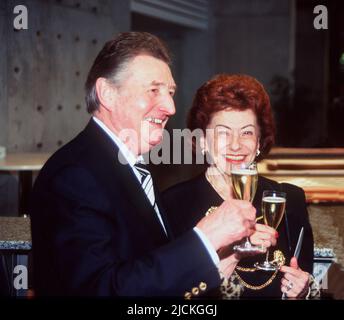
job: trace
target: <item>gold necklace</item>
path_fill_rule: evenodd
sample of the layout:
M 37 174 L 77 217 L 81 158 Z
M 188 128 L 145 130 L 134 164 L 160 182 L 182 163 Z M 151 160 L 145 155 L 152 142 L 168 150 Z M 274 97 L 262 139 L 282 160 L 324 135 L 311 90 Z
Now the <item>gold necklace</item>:
M 233 272 L 236 277 L 237 277 L 244 287 L 248 288 L 252 290 L 260 290 L 270 285 L 277 275 L 278 270 L 276 270 L 272 276 L 264 283 L 260 285 L 256 286 L 249 284 L 240 276 L 236 270 L 244 272 L 254 272 L 258 269 L 254 268 L 245 268 L 240 266 L 236 266 L 235 270 Z M 280 250 L 275 250 L 273 255 L 275 259 L 271 262 L 276 262 L 279 267 L 280 267 L 285 264 L 285 258 L 283 254 Z M 211 206 L 204 215 L 206 216 L 213 213 L 218 207 L 214 206 Z
M 234 274 L 238 277 L 239 281 L 246 287 L 253 290 L 260 290 L 266 287 L 272 283 L 272 282 L 275 278 L 277 274 L 278 270 L 276 270 L 272 276 L 264 283 L 260 285 L 256 286 L 248 284 L 247 282 L 243 280 L 239 274 L 238 274 L 236 270 L 234 270 Z M 251 270 L 250 272 L 252 272 Z
M 241 283 L 246 287 L 252 290 L 260 290 L 270 285 L 277 275 L 278 271 L 277 269 L 270 278 L 264 283 L 256 286 L 249 284 L 244 280 L 242 278 L 238 273 L 236 270 L 244 272 L 254 272 L 258 269 L 254 268 L 245 268 L 238 266 L 237 266 L 234 271 L 233 273 L 237 276 Z M 280 267 L 285 264 L 285 258 L 283 254 L 280 250 L 275 250 L 273 255 L 275 259 L 271 262 L 276 262 L 276 264 Z
M 239 271 L 246 272 L 254 272 L 258 269 L 254 268 L 246 268 L 238 266 L 237 266 L 233 272 L 234 274 L 245 287 L 250 289 L 253 290 L 260 290 L 270 285 L 277 275 L 278 271 L 277 269 L 273 274 L 266 282 L 262 284 L 257 286 L 249 284 L 244 280 L 242 278 L 238 273 L 237 270 Z M 207 180 L 217 193 L 225 200 L 226 200 L 226 198 L 223 194 L 223 193 L 217 186 L 208 173 L 209 167 L 205 173 L 205 176 Z M 283 265 L 285 262 L 285 258 L 282 252 L 278 250 L 277 249 L 274 253 L 274 261 L 276 261 L 279 266 Z M 211 206 L 207 211 L 205 215 L 207 216 L 217 209 L 217 207 Z M 261 218 L 261 217 L 257 219 L 257 220 Z

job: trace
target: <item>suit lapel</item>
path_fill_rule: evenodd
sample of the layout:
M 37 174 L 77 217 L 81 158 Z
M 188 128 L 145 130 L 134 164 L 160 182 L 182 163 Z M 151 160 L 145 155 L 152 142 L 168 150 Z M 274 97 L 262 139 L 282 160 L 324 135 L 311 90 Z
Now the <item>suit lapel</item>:
M 120 151 L 118 147 L 106 133 L 92 120 L 91 120 L 84 131 L 88 143 L 92 143 L 93 155 L 95 155 L 94 161 L 98 161 L 97 165 L 102 174 L 108 182 L 107 183 L 110 187 L 115 183 L 119 184 L 123 190 L 127 195 L 131 205 L 135 206 L 135 213 L 143 219 L 151 232 L 152 236 L 154 236 L 160 241 L 166 241 L 166 235 L 154 209 L 147 198 L 145 193 L 129 164 L 124 164 L 120 163 L 119 156 Z M 99 163 L 99 158 L 103 159 L 103 163 Z

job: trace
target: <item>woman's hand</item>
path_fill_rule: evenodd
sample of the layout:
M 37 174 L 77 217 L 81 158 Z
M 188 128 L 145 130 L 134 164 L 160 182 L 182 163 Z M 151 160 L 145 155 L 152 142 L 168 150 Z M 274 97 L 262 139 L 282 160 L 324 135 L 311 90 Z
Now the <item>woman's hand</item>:
M 250 237 L 250 240 L 253 245 L 262 246 L 265 250 L 270 247 L 276 245 L 277 240 L 278 236 L 278 232 L 274 229 L 266 225 L 259 224 L 255 224 L 255 229 Z M 221 260 L 226 258 L 232 255 L 232 261 L 239 261 L 241 258 L 249 256 L 256 255 L 258 252 L 246 253 L 233 253 L 233 244 L 230 245 L 222 248 L 217 251 L 217 252 Z
M 309 273 L 305 272 L 299 268 L 298 263 L 296 257 L 293 257 L 290 262 L 290 266 L 282 266 L 280 271 L 284 273 L 284 276 L 281 282 L 281 291 L 286 294 L 290 298 L 302 298 L 306 296 L 308 291 L 309 285 Z
M 236 254 L 235 253 L 230 255 L 225 258 L 221 259 L 219 264 L 218 267 L 219 270 L 222 275 L 228 279 L 232 274 L 239 260 Z
M 278 236 L 278 232 L 274 229 L 266 225 L 256 223 L 255 228 L 255 232 L 250 236 L 250 240 L 253 245 L 262 246 L 265 248 L 268 248 L 276 245 L 276 243 Z

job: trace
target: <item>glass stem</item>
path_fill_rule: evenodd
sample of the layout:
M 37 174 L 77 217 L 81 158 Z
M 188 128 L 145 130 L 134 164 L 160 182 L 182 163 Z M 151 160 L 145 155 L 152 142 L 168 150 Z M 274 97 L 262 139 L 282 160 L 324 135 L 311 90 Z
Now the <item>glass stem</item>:
M 266 258 L 266 263 L 270 262 L 269 261 L 269 249 L 267 249 Z

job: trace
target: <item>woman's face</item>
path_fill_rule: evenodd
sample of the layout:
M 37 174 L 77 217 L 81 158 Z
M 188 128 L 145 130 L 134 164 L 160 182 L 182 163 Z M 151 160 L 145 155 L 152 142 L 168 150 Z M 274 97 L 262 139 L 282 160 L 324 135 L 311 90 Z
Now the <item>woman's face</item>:
M 201 147 L 210 153 L 211 158 L 215 165 L 228 174 L 230 174 L 230 168 L 232 163 L 237 164 L 244 163 L 248 163 L 254 160 L 256 152 L 259 147 L 259 129 L 256 117 L 253 111 L 249 109 L 244 111 L 237 111 L 229 108 L 214 114 L 206 130 L 206 139 L 201 139 Z

